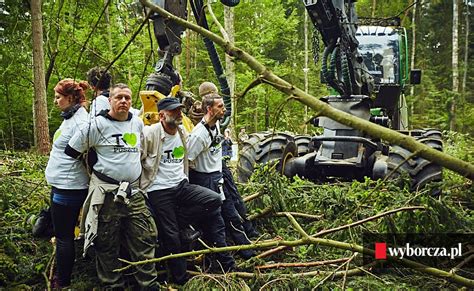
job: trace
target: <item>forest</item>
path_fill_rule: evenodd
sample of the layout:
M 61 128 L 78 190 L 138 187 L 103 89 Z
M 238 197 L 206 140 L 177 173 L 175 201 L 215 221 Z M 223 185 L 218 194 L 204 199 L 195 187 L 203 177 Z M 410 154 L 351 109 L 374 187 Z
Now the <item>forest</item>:
M 253 174 L 241 180 L 239 168 L 242 162 L 232 162 L 231 167 L 248 211 L 248 217 L 262 235 L 249 246 L 257 250 L 258 256 L 248 260 L 238 259 L 239 271 L 222 275 L 204 273 L 198 268 L 190 270 L 193 277 L 182 289 L 251 290 L 329 288 L 454 288 L 474 286 L 474 249 L 470 240 L 462 257 L 448 262 L 391 260 L 389 268 L 382 263 L 364 261 L 367 254 L 366 233 L 403 233 L 430 234 L 448 237 L 452 234 L 472 234 L 474 227 L 474 188 L 472 184 L 474 161 L 474 87 L 473 83 L 474 51 L 472 13 L 474 2 L 467 0 L 358 0 L 355 5 L 359 19 L 390 19 L 398 16 L 407 33 L 406 56 L 411 69 L 421 69 L 421 83 L 404 88 L 408 117 L 407 130 L 434 130 L 442 135 L 442 156 L 426 156 L 426 150 L 415 151 L 438 166 L 448 164 L 442 172 L 442 178 L 415 190 L 409 176 L 402 174 L 382 179 L 361 178 L 352 180 L 330 179 L 316 183 L 297 176 L 290 178 L 278 174 L 281 164 L 252 165 Z M 141 108 L 140 94 L 160 57 L 146 1 L 126 0 L 75 1 L 69 0 L 1 0 L 0 5 L 1 76 L 0 137 L 0 287 L 32 290 L 50 288 L 50 280 L 55 268 L 55 245 L 47 239 L 34 238 L 30 231 L 40 211 L 50 205 L 50 189 L 44 176 L 53 135 L 62 122 L 60 111 L 54 104 L 54 86 L 63 79 L 87 80 L 86 71 L 95 66 L 108 67 L 114 83 L 127 83 L 133 92 L 132 107 Z M 230 88 L 232 104 L 231 135 L 237 145 L 239 130 L 245 128 L 253 141 L 259 132 L 312 136 L 322 135 L 322 130 L 310 123 L 318 110 L 279 83 L 266 78 L 236 52 L 243 51 L 276 76 L 308 96 L 319 98 L 335 94 L 322 79 L 323 40 L 308 17 L 303 1 L 241 0 L 237 6 L 230 8 L 215 0 L 208 0 L 205 6 L 210 31 L 227 41 L 238 50 L 216 44 Z M 200 32 L 187 28 L 181 37 L 182 53 L 174 57 L 173 65 L 182 77 L 182 90 L 198 94 L 198 87 L 204 81 L 218 82 Z M 80 257 L 81 246 L 77 245 L 72 288 L 82 290 L 99 286 L 93 259 Z M 200 260 L 198 256 L 214 250 L 202 250 L 187 255 L 189 262 Z M 187 20 L 191 25 L 197 23 L 188 3 Z M 412 154 L 394 172 L 415 159 Z M 390 141 L 388 132 L 379 139 Z M 93 99 L 92 90 L 87 92 L 89 101 Z M 391 144 L 391 149 L 404 145 Z M 39 31 L 42 39 L 35 41 Z M 457 160 L 462 164 L 451 167 Z

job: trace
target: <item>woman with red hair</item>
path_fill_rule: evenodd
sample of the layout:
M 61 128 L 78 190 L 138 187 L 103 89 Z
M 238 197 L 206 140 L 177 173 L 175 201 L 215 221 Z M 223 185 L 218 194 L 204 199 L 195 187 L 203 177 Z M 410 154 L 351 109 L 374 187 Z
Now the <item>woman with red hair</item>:
M 55 88 L 54 104 L 61 110 L 61 115 L 64 120 L 54 135 L 53 144 L 45 174 L 48 184 L 52 186 L 51 195 L 51 212 L 56 240 L 56 254 L 57 268 L 55 278 L 52 283 L 54 288 L 62 288 L 71 285 L 71 274 L 75 258 L 74 239 L 74 231 L 80 209 L 87 195 L 89 178 L 86 168 L 80 161 L 76 160 L 65 154 L 65 149 L 71 137 L 88 123 L 88 113 L 84 107 L 87 103 L 85 93 L 89 86 L 87 82 L 83 81 L 78 82 L 72 79 L 65 79 L 58 82 Z

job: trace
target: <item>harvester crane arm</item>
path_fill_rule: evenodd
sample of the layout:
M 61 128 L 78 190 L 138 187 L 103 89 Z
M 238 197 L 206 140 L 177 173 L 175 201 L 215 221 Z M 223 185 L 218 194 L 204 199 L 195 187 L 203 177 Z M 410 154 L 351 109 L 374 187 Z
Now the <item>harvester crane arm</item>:
M 325 46 L 322 61 L 322 75 L 325 82 L 335 90 L 344 98 L 348 98 L 352 95 L 365 95 L 370 96 L 373 89 L 373 78 L 367 72 L 362 58 L 357 49 L 359 43 L 356 38 L 357 24 L 357 16 L 355 10 L 355 4 L 356 0 L 303 0 L 306 9 L 313 24 L 320 34 Z

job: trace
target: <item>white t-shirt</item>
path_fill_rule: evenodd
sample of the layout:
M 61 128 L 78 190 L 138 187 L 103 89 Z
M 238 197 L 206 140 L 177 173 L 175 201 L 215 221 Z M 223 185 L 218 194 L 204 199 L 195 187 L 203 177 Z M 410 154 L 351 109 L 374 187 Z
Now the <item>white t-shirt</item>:
M 188 177 L 184 173 L 184 161 L 185 149 L 181 140 L 179 133 L 172 135 L 164 132 L 164 136 L 162 148 L 161 158 L 158 171 L 153 182 L 147 190 L 147 192 L 172 188 L 177 186 L 181 182 Z
M 124 181 L 133 182 L 137 180 L 141 174 L 140 151 L 140 143 L 143 127 L 143 123 L 140 119 L 130 114 L 128 120 L 124 121 L 113 120 L 110 116 L 105 117 L 101 115 L 97 116 L 90 126 L 86 126 L 82 131 L 72 137 L 68 145 L 81 154 L 90 148 L 94 148 L 97 153 L 97 163 L 93 166 L 94 170 L 103 174 L 120 182 Z
M 106 110 L 110 110 L 110 105 L 108 97 L 103 95 L 99 95 L 92 101 L 90 109 L 90 116 L 93 117 L 97 116 L 101 111 Z M 136 109 L 132 107 L 131 107 L 129 111 L 129 112 L 138 117 L 140 113 L 140 109 Z
M 90 113 L 91 117 L 95 117 L 98 114 L 103 110 L 109 110 L 110 108 L 110 104 L 108 99 L 109 98 L 103 95 L 99 95 L 92 101 L 90 109 Z
M 199 122 L 190 133 L 187 144 L 188 152 L 188 157 L 190 161 L 190 167 L 195 170 L 202 173 L 209 173 L 218 171 L 222 172 L 222 149 L 221 142 L 211 146 L 212 140 L 214 138 L 218 135 L 220 135 L 220 131 L 218 129 L 219 123 L 216 124 L 215 128 L 207 130 L 203 122 Z
M 85 167 L 82 162 L 71 157 L 65 154 L 64 151 L 69 141 L 80 129 L 82 127 L 88 123 L 88 114 L 84 107 L 80 107 L 71 118 L 64 120 L 56 131 L 53 138 L 53 143 L 45 173 L 46 179 L 49 185 L 53 186 L 60 189 L 87 189 L 88 187 L 89 178 Z

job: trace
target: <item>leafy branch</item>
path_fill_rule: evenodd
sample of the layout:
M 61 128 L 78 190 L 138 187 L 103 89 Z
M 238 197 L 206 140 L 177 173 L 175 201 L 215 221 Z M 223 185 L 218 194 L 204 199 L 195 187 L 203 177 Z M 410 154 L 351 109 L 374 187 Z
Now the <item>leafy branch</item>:
M 142 4 L 163 17 L 175 22 L 178 24 L 197 32 L 211 40 L 215 43 L 224 48 L 227 54 L 236 58 L 244 62 L 268 83 L 280 91 L 289 95 L 301 103 L 317 111 L 320 115 L 325 116 L 350 127 L 358 129 L 371 136 L 380 138 L 393 144 L 399 145 L 413 152 L 419 152 L 420 156 L 428 160 L 433 161 L 442 166 L 452 170 L 472 180 L 474 179 L 474 165 L 454 157 L 432 148 L 417 141 L 412 137 L 370 122 L 341 111 L 334 108 L 277 76 L 254 57 L 215 34 L 195 24 L 189 22 L 173 15 L 156 5 L 147 0 L 139 0 Z

